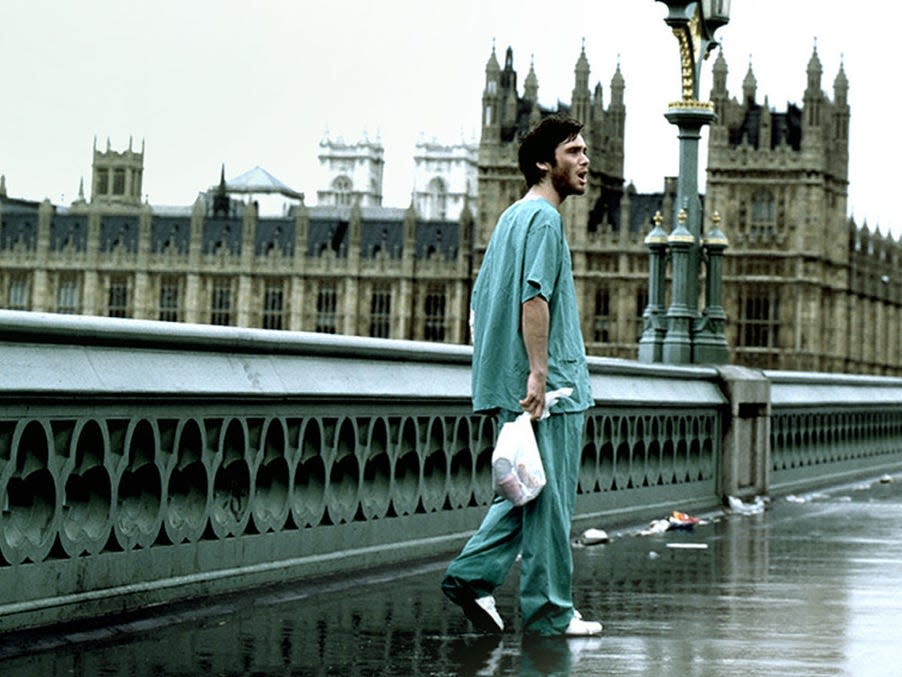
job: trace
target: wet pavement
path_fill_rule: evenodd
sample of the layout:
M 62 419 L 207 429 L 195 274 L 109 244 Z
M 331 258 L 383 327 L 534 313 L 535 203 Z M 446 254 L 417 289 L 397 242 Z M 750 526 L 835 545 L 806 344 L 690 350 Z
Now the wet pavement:
M 67 675 L 266 675 L 406 676 L 509 675 L 769 676 L 773 675 L 882 677 L 902 674 L 902 475 L 890 483 L 866 482 L 816 493 L 775 499 L 763 513 L 705 515 L 710 521 L 690 531 L 672 531 L 650 536 L 634 536 L 635 530 L 611 531 L 611 544 L 575 548 L 575 602 L 586 617 L 605 622 L 605 635 L 596 639 L 570 640 L 521 637 L 516 609 L 516 570 L 495 596 L 509 629 L 500 637 L 481 636 L 472 629 L 457 608 L 445 601 L 437 587 L 446 561 L 426 563 L 358 578 L 296 584 L 145 614 L 55 631 L 0 637 L 0 674 L 19 677 Z

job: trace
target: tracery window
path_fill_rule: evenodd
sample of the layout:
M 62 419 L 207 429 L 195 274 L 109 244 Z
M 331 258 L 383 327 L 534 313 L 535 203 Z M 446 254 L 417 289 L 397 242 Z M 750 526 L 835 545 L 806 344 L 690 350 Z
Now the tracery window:
M 111 276 L 107 297 L 107 315 L 110 317 L 117 317 L 124 318 L 130 316 L 128 304 L 129 296 L 128 280 L 126 276 Z
M 57 296 L 57 313 L 62 314 L 78 314 L 80 311 L 80 302 L 79 304 L 80 290 L 79 280 L 76 274 L 61 274 L 58 281 Z
M 29 310 L 30 288 L 30 281 L 27 273 L 14 273 L 10 275 L 7 290 L 7 308 L 15 310 Z
M 446 321 L 445 317 L 446 307 L 446 297 L 444 287 L 436 285 L 428 287 L 424 302 L 424 313 L 425 317 L 424 326 L 424 339 L 428 341 L 441 342 L 445 340 L 446 328 Z
M 266 280 L 264 287 L 262 321 L 262 328 L 268 329 L 280 330 L 284 328 L 285 322 L 284 323 L 285 305 L 284 301 L 285 293 L 285 284 L 283 280 L 279 279 L 277 280 Z
M 755 193 L 752 198 L 751 207 L 750 230 L 751 234 L 760 236 L 773 234 L 776 226 L 776 210 L 774 196 L 770 191 L 763 190 Z
M 606 343 L 610 341 L 610 292 L 605 288 L 600 288 L 595 291 L 593 322 L 593 342 L 599 342 Z
M 371 302 L 369 336 L 377 338 L 390 338 L 391 316 L 391 289 L 389 285 L 375 285 L 371 295 Z
M 353 185 L 351 180 L 345 176 L 339 176 L 333 181 L 332 188 L 335 194 L 336 205 L 343 206 L 350 206 L 352 203 L 352 195 Z
M 427 190 L 428 195 L 427 200 L 426 217 L 432 219 L 445 219 L 447 211 L 447 189 L 443 179 L 436 177 L 429 182 Z
M 232 281 L 228 278 L 215 278 L 212 283 L 211 291 L 210 314 L 210 324 L 215 325 L 227 326 L 232 325 L 232 295 Z
M 777 290 L 772 288 L 749 288 L 740 293 L 740 309 L 737 340 L 739 347 L 754 348 L 779 348 L 780 314 L 779 299 L 777 295 Z
M 337 290 L 335 284 L 326 282 L 320 285 L 317 295 L 316 309 L 315 332 L 334 334 L 337 332 Z
M 158 316 L 160 321 L 176 322 L 181 321 L 181 299 L 182 295 L 181 290 L 181 278 L 174 276 L 166 276 L 161 279 L 160 284 Z

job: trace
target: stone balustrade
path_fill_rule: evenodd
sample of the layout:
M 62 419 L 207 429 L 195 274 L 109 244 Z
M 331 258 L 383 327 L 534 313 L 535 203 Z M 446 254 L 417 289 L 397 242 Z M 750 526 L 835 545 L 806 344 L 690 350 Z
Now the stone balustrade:
M 469 347 L 209 326 L 1 311 L 0 404 L 0 631 L 291 580 L 398 563 L 454 552 L 477 525 L 492 497 L 488 467 L 496 431 L 494 419 L 472 413 L 469 400 Z M 787 489 L 902 465 L 902 380 L 733 371 L 708 367 L 679 367 L 592 358 L 589 366 L 597 405 L 588 412 L 582 450 L 576 511 L 576 525 L 609 526 L 663 516 L 675 509 L 702 511 L 718 505 L 724 494 Z

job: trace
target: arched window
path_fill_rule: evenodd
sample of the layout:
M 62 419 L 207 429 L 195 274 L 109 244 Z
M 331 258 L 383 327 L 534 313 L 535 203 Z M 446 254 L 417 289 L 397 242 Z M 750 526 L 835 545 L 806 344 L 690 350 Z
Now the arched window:
M 353 185 L 351 180 L 346 176 L 339 176 L 332 182 L 332 189 L 335 194 L 335 198 L 336 204 L 340 206 L 351 205 L 352 201 L 352 193 Z
M 426 216 L 431 219 L 445 219 L 447 210 L 447 188 L 445 183 L 440 177 L 435 177 L 430 182 L 427 187 L 428 194 Z
M 766 190 L 762 190 L 755 193 L 752 198 L 751 207 L 750 232 L 754 235 L 772 235 L 776 226 L 776 216 L 775 201 L 772 193 Z

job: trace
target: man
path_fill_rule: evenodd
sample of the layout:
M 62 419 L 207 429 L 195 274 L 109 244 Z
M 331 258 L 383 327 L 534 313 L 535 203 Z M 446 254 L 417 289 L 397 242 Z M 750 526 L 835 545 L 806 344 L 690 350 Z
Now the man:
M 556 403 L 549 418 L 533 424 L 548 482 L 537 498 L 519 508 L 497 496 L 478 530 L 448 568 L 442 584 L 443 592 L 460 607 L 478 629 L 500 633 L 504 626 L 491 593 L 504 579 L 520 554 L 520 608 L 524 632 L 545 635 L 583 636 L 601 634 L 602 624 L 583 620 L 573 607 L 571 591 L 572 563 L 569 536 L 577 483 L 585 410 L 593 405 L 574 290 L 571 259 L 558 208 L 566 197 L 585 193 L 589 163 L 579 121 L 567 118 L 547 117 L 521 140 L 518 161 L 529 191 L 502 214 L 493 233 L 472 293 L 473 372 L 472 379 L 474 410 L 497 411 L 499 426 L 526 410 L 537 420 L 544 412 L 545 392 L 567 386 L 574 388 L 572 394 Z

